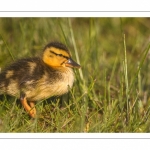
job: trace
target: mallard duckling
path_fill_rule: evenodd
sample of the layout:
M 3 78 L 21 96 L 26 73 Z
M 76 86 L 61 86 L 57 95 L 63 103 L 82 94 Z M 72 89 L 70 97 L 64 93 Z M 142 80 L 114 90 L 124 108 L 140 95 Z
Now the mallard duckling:
M 5 94 L 13 96 L 19 98 L 23 106 L 30 116 L 34 118 L 36 114 L 35 102 L 41 100 L 46 99 L 53 96 L 59 96 L 64 94 L 68 92 L 69 88 L 73 87 L 74 78 L 74 74 L 72 68 L 80 68 L 80 65 L 75 62 L 71 57 L 69 51 L 66 46 L 58 42 L 51 42 L 45 46 L 42 57 L 37 57 L 31 58 L 21 59 L 15 62 L 9 66 L 3 71 L 0 74 L 0 95 Z

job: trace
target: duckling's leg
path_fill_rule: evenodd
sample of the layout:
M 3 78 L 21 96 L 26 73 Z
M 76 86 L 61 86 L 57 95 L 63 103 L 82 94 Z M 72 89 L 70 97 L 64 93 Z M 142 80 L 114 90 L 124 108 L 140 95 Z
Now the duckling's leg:
M 35 118 L 35 115 L 36 115 L 36 109 L 35 109 L 35 106 L 33 102 L 29 102 L 30 106 L 28 105 L 26 98 L 24 94 L 23 95 L 21 95 L 20 100 L 21 100 L 21 102 L 26 111 L 29 113 L 29 115 L 33 118 Z M 30 106 L 32 106 L 30 107 Z
M 33 102 L 29 102 L 29 106 L 30 105 L 32 110 L 34 113 L 35 116 L 36 114 L 35 103 Z

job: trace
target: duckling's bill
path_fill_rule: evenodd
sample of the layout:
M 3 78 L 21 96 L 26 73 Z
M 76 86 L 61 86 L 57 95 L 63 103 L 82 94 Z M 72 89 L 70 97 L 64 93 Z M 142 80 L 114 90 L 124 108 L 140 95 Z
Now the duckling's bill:
M 66 67 L 78 68 L 82 67 L 80 65 L 75 62 L 72 58 L 69 58 L 67 62 L 65 64 Z

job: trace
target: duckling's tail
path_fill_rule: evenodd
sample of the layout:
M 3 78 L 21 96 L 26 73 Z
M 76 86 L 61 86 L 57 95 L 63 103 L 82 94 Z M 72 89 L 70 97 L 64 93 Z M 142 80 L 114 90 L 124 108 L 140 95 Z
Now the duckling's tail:
M 1 81 L 0 84 L 0 94 L 1 96 L 4 92 L 4 86 L 3 88 Z
M 5 88 L 4 83 L 1 72 L 0 74 L 0 95 L 4 94 L 5 92 Z

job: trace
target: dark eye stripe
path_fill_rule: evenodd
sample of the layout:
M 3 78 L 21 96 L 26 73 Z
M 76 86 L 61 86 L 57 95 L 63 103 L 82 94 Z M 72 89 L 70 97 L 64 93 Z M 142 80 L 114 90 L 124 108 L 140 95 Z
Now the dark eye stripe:
M 68 59 L 70 58 L 61 54 L 58 54 L 52 51 L 49 51 L 52 53 L 56 55 L 57 56 L 63 57 L 67 59 Z

